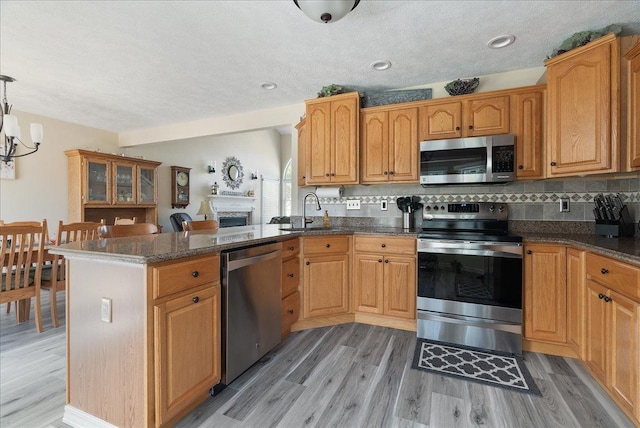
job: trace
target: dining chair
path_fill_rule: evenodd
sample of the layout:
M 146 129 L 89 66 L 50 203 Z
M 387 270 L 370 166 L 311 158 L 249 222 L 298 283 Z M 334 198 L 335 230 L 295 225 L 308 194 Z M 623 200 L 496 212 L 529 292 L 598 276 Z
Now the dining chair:
M 184 230 L 182 226 L 182 222 L 185 221 L 189 222 L 193 220 L 192 219 L 191 217 L 188 213 L 182 212 L 178 212 L 180 213 L 175 213 L 170 215 L 170 220 L 172 227 L 175 232 L 180 232 Z
M 98 228 L 98 234 L 99 238 L 104 238 L 123 237 L 145 235 L 158 233 L 158 228 L 155 224 L 149 223 L 135 223 L 137 224 L 121 225 L 103 225 Z
M 183 221 L 182 226 L 184 231 L 208 230 L 216 230 L 220 227 L 216 220 L 203 220 L 199 221 L 189 221 L 191 222 Z
M 2 263 L 2 280 L 0 284 L 0 303 L 8 303 L 14 301 L 22 301 L 26 304 L 31 298 L 35 298 L 36 326 L 38 332 L 42 332 L 40 293 L 41 277 L 45 246 L 47 239 L 47 232 L 46 219 L 39 225 L 10 225 L 6 224 L 0 225 L 0 259 Z M 17 319 L 20 320 L 21 309 L 17 309 Z M 30 302 L 28 308 L 24 307 L 24 313 L 29 314 Z
M 54 328 L 59 327 L 59 323 L 57 307 L 57 292 L 65 290 L 66 275 L 64 257 L 56 253 L 51 260 L 51 264 L 43 267 L 41 278 L 41 289 L 45 290 L 49 290 L 49 297 L 51 309 L 52 321 Z M 98 238 L 98 228 L 103 224 L 92 222 L 78 222 L 66 224 L 59 220 L 56 245 L 64 244 L 77 241 L 93 240 Z
M 121 225 L 136 224 L 137 222 L 137 217 L 127 218 L 115 217 L 114 224 L 115 225 Z

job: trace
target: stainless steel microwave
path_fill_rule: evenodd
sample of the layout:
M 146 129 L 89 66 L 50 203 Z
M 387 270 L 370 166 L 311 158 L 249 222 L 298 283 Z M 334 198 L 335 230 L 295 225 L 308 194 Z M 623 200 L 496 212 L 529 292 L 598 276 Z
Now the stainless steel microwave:
M 443 140 L 424 141 L 420 142 L 420 181 L 421 185 L 442 184 L 485 183 L 497 183 L 514 181 L 515 175 L 515 137 L 511 134 Z

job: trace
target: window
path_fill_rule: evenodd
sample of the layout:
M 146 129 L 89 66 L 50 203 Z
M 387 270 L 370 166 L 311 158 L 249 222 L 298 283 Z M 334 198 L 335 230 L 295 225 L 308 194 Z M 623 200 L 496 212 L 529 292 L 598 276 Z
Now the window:
M 292 161 L 290 158 L 284 170 L 282 182 L 282 216 L 290 216 L 292 211 Z

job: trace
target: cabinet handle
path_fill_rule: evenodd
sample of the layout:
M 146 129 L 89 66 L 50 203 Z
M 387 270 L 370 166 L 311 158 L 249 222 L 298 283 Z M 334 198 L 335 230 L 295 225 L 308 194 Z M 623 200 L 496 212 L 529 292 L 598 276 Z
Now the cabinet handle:
M 330 244 L 326 244 L 326 248 L 330 248 Z
M 192 277 L 197 278 L 199 276 L 199 272 L 197 271 L 193 271 L 192 273 Z
M 386 258 L 384 262 L 386 263 L 389 263 L 389 260 L 387 259 Z
M 386 248 L 386 244 L 382 243 L 384 244 L 381 244 L 382 249 L 383 248 Z
M 306 265 L 310 265 L 310 262 L 308 261 L 307 260 Z
M 302 176 L 303 179 L 306 179 L 306 176 Z
M 293 309 L 289 309 L 287 312 L 290 314 L 293 314 L 294 312 L 294 310 Z
M 522 170 L 523 169 L 523 165 L 518 165 L 518 169 Z
M 394 171 L 390 171 L 389 175 L 390 173 L 390 175 L 394 175 Z
M 196 296 L 194 297 L 193 297 L 192 301 L 194 302 L 192 303 L 197 303 L 199 302 L 199 298 L 200 297 Z
M 553 161 L 549 164 L 552 166 L 556 166 L 556 162 Z
M 327 178 L 328 177 L 331 175 L 328 173 L 325 174 Z
M 604 294 L 600 293 L 599 292 L 598 297 L 599 299 L 603 299 L 605 296 Z
M 457 131 L 461 129 L 460 126 L 456 126 L 455 129 Z
M 611 301 L 612 299 L 610 297 L 606 296 L 604 296 L 604 301 L 607 303 Z
M 388 172 L 386 171 L 383 172 L 384 175 L 388 175 Z
M 382 261 L 382 259 L 378 259 L 378 262 L 381 263 Z
M 296 248 L 293 246 L 291 246 L 287 248 L 291 251 L 292 251 Z
M 601 270 L 601 274 L 603 274 L 604 275 L 609 273 L 609 272 L 606 268 L 602 268 Z
M 291 273 L 287 275 L 289 276 L 288 277 L 292 278 L 295 276 L 293 275 L 295 274 Z
M 528 254 L 532 254 L 532 250 L 527 250 L 526 253 Z
M 331 173 L 331 176 L 335 176 L 336 174 L 335 173 Z
M 470 129 L 473 129 L 473 125 L 469 125 L 468 128 L 468 129 L 472 130 Z

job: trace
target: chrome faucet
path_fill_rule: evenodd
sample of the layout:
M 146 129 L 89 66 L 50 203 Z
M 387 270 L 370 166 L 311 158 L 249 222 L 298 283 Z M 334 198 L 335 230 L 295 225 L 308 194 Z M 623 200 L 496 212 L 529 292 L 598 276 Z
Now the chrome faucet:
M 303 216 L 302 227 L 306 229 L 306 225 L 313 222 L 313 220 L 306 217 L 306 201 L 308 196 L 314 196 L 316 199 L 316 210 L 321 212 L 321 208 L 318 197 L 314 192 L 310 192 L 305 195 L 303 201 Z

